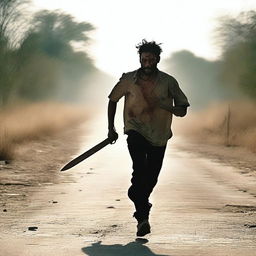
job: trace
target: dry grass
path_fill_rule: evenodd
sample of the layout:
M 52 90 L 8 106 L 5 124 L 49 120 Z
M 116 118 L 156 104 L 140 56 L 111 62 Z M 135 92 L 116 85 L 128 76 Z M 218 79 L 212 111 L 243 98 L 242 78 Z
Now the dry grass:
M 11 107 L 6 107 L 0 111 L 0 160 L 6 160 L 13 159 L 15 154 L 15 148 L 20 144 L 32 140 L 43 138 L 43 137 L 52 135 L 66 128 L 84 121 L 88 116 L 85 110 L 80 107 L 71 106 L 63 104 L 50 102 L 44 103 L 24 104 L 17 104 Z
M 256 153 L 256 103 L 247 101 L 234 101 L 232 102 L 225 102 L 216 104 L 203 111 L 191 113 L 183 120 L 177 122 L 176 128 L 177 132 L 181 133 L 189 137 L 201 142 L 226 145 L 229 146 L 240 146 L 245 147 Z M 229 114 L 229 108 L 230 110 L 230 117 Z M 228 121 L 229 123 L 229 130 L 228 127 Z

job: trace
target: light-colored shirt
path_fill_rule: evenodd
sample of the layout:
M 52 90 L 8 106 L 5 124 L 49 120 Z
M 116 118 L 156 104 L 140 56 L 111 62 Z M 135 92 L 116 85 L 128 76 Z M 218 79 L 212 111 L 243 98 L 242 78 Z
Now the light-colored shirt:
M 126 133 L 130 130 L 135 130 L 147 139 L 153 146 L 164 146 L 172 136 L 171 126 L 172 120 L 172 114 L 166 110 L 163 109 L 158 106 L 158 101 L 167 102 L 173 106 L 179 106 L 188 107 L 189 105 L 187 98 L 180 88 L 178 83 L 175 78 L 161 71 L 157 70 L 157 75 L 155 80 L 151 82 L 145 82 L 145 86 L 140 78 L 139 80 L 138 74 L 139 70 L 135 70 L 135 71 L 124 73 L 117 84 L 113 88 L 109 96 L 109 99 L 114 102 L 118 102 L 123 96 L 125 97 L 124 108 L 124 132 Z

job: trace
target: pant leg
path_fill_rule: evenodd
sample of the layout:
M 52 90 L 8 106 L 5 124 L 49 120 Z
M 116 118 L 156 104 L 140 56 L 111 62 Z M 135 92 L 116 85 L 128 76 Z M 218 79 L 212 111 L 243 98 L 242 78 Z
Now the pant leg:
M 134 215 L 138 221 L 149 218 L 148 217 L 151 206 L 148 201 L 151 192 L 156 184 L 157 180 L 162 164 L 165 148 L 166 147 L 155 147 L 150 144 L 144 137 L 135 131 L 130 131 L 127 140 L 128 144 L 128 148 L 133 162 L 133 170 L 131 182 L 132 184 L 128 191 L 128 196 L 134 203 L 136 211 Z
M 147 173 L 145 181 L 144 190 L 144 192 L 147 198 L 149 198 L 150 194 L 152 193 L 153 189 L 157 183 L 159 174 L 161 169 L 165 152 L 166 146 L 160 147 L 152 146 L 152 145 L 148 148 L 147 153 Z
M 131 200 L 135 203 L 135 207 L 145 203 L 146 198 L 145 197 L 143 191 L 144 181 L 146 173 L 147 161 L 147 141 L 138 133 L 134 131 L 130 131 L 127 140 L 129 152 L 132 159 L 133 165 L 133 171 L 131 181 L 132 184 L 128 191 L 128 195 Z

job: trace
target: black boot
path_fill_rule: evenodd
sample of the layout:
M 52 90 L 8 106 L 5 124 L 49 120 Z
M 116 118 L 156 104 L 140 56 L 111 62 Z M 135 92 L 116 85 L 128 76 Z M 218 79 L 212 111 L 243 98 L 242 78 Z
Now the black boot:
M 140 222 L 138 222 L 137 227 L 137 231 L 136 235 L 139 236 L 145 236 L 145 235 L 150 233 L 151 231 L 151 229 L 148 219 L 146 219 Z
M 151 232 L 151 228 L 149 222 L 149 213 L 152 206 L 152 204 L 150 203 L 148 203 L 148 207 L 145 212 L 145 210 L 140 212 L 141 211 L 136 211 L 133 216 L 137 219 L 138 222 L 137 227 L 137 236 L 143 236 Z

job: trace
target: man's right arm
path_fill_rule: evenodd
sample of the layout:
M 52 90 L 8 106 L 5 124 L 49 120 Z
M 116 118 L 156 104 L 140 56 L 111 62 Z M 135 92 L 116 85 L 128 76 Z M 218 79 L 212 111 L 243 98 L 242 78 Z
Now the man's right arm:
M 109 100 L 108 107 L 108 138 L 112 141 L 110 142 L 115 142 L 118 138 L 118 134 L 117 134 L 115 129 L 114 122 L 116 111 L 117 102 L 116 102 Z
M 113 142 L 117 141 L 118 135 L 115 130 L 114 123 L 115 116 L 117 103 L 121 97 L 123 97 L 126 93 L 127 88 L 126 83 L 124 77 L 125 77 L 125 73 L 124 73 L 117 84 L 115 85 L 110 94 L 108 97 L 109 98 L 108 109 L 108 138 Z

